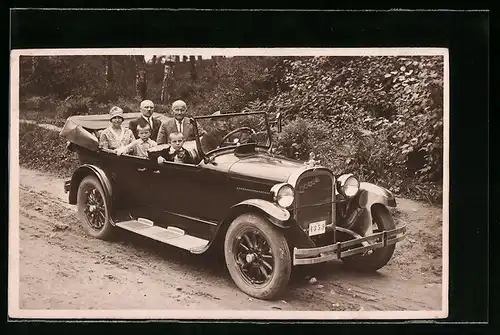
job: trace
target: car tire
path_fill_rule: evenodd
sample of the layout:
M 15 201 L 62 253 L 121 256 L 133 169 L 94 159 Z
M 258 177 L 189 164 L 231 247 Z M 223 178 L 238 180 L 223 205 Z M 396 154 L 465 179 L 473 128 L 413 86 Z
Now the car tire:
M 113 236 L 114 228 L 110 214 L 110 200 L 108 199 L 100 182 L 95 176 L 86 176 L 80 183 L 77 195 L 77 202 L 78 214 L 88 235 L 98 239 L 109 240 Z
M 289 246 L 282 232 L 260 215 L 251 213 L 238 216 L 231 224 L 226 233 L 224 247 L 225 258 L 227 267 L 234 282 L 243 292 L 255 298 L 266 300 L 275 298 L 282 293 L 287 286 L 290 278 L 292 264 Z
M 359 271 L 369 272 L 370 271 L 376 271 L 386 265 L 392 257 L 395 250 L 395 243 L 382 248 L 376 249 L 370 254 L 349 256 L 341 259 L 345 265 L 350 268 Z M 374 205 L 372 208 L 372 216 L 373 220 L 377 225 L 379 231 L 395 229 L 395 222 L 389 210 L 384 205 Z

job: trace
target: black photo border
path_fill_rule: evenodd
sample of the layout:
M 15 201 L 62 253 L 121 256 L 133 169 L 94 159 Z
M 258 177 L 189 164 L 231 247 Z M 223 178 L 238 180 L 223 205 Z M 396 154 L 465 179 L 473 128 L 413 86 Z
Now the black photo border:
M 489 306 L 489 177 L 489 36 L 490 12 L 483 10 L 466 11 L 458 10 L 356 10 L 352 11 L 304 10 L 171 10 L 164 9 L 140 10 L 86 10 L 10 9 L 10 50 L 41 48 L 219 47 L 436 47 L 449 49 L 450 73 L 450 203 L 449 221 L 450 241 L 450 259 L 449 316 L 446 320 L 430 320 L 423 325 L 418 321 L 398 321 L 382 320 L 342 322 L 338 321 L 305 321 L 302 325 L 308 332 L 337 331 L 335 326 L 341 324 L 352 332 L 354 326 L 361 329 L 369 324 L 383 323 L 389 329 L 400 329 L 410 323 L 414 330 L 424 326 L 426 331 L 439 331 L 439 323 L 452 327 L 467 323 L 488 323 Z M 191 322 L 170 322 L 166 323 L 130 321 L 138 325 L 125 325 L 119 321 L 111 321 L 116 327 L 143 332 L 151 325 L 162 330 L 165 325 L 178 333 L 197 333 L 203 328 L 218 332 L 235 327 L 235 331 L 251 330 L 254 323 L 267 328 L 272 321 L 230 321 L 218 323 L 192 320 Z M 56 326 L 60 329 L 70 328 L 75 323 L 69 322 L 30 321 L 21 323 L 11 319 L 11 324 L 21 332 L 36 329 L 48 329 Z M 105 323 L 82 321 L 86 330 Z M 4 230 L 4 249 L 8 252 L 7 225 Z M 284 321 L 276 321 L 282 328 Z M 8 190 L 8 173 L 6 183 Z

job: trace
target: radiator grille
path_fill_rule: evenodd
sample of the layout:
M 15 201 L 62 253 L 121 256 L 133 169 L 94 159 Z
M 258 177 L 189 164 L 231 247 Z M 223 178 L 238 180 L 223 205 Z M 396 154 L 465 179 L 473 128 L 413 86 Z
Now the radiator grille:
M 306 174 L 299 179 L 296 185 L 295 219 L 303 229 L 308 229 L 310 223 L 322 220 L 326 220 L 326 224 L 331 224 L 334 217 L 334 213 L 333 194 L 334 181 L 331 175 L 326 173 L 319 174 Z

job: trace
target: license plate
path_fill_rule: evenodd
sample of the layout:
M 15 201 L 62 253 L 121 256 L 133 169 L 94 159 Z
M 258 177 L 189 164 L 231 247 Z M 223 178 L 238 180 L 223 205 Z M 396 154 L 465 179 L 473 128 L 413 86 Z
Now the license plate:
M 313 222 L 309 224 L 309 236 L 319 235 L 325 233 L 326 220 L 322 220 L 322 221 Z

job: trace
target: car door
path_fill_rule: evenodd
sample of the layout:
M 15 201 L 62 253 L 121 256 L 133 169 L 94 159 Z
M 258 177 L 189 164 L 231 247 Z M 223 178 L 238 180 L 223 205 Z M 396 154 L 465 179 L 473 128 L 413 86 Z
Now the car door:
M 160 210 L 153 205 L 155 199 L 155 195 L 162 191 L 156 180 L 157 168 L 157 163 L 145 158 L 125 154 L 116 158 L 114 170 L 117 176 L 116 180 L 120 189 L 122 203 L 120 205 L 129 210 L 134 217 L 139 217 L 151 219 L 157 218 Z
M 208 238 L 216 225 L 208 220 L 204 220 L 199 214 L 199 207 L 203 205 L 204 199 L 206 194 L 199 188 L 202 187 L 202 167 L 194 165 L 170 162 L 165 162 L 161 164 L 156 164 L 156 170 L 152 173 L 155 192 L 151 205 L 157 209 L 161 209 L 161 216 L 157 218 L 160 225 L 170 225 L 175 226 L 184 230 L 189 234 Z

